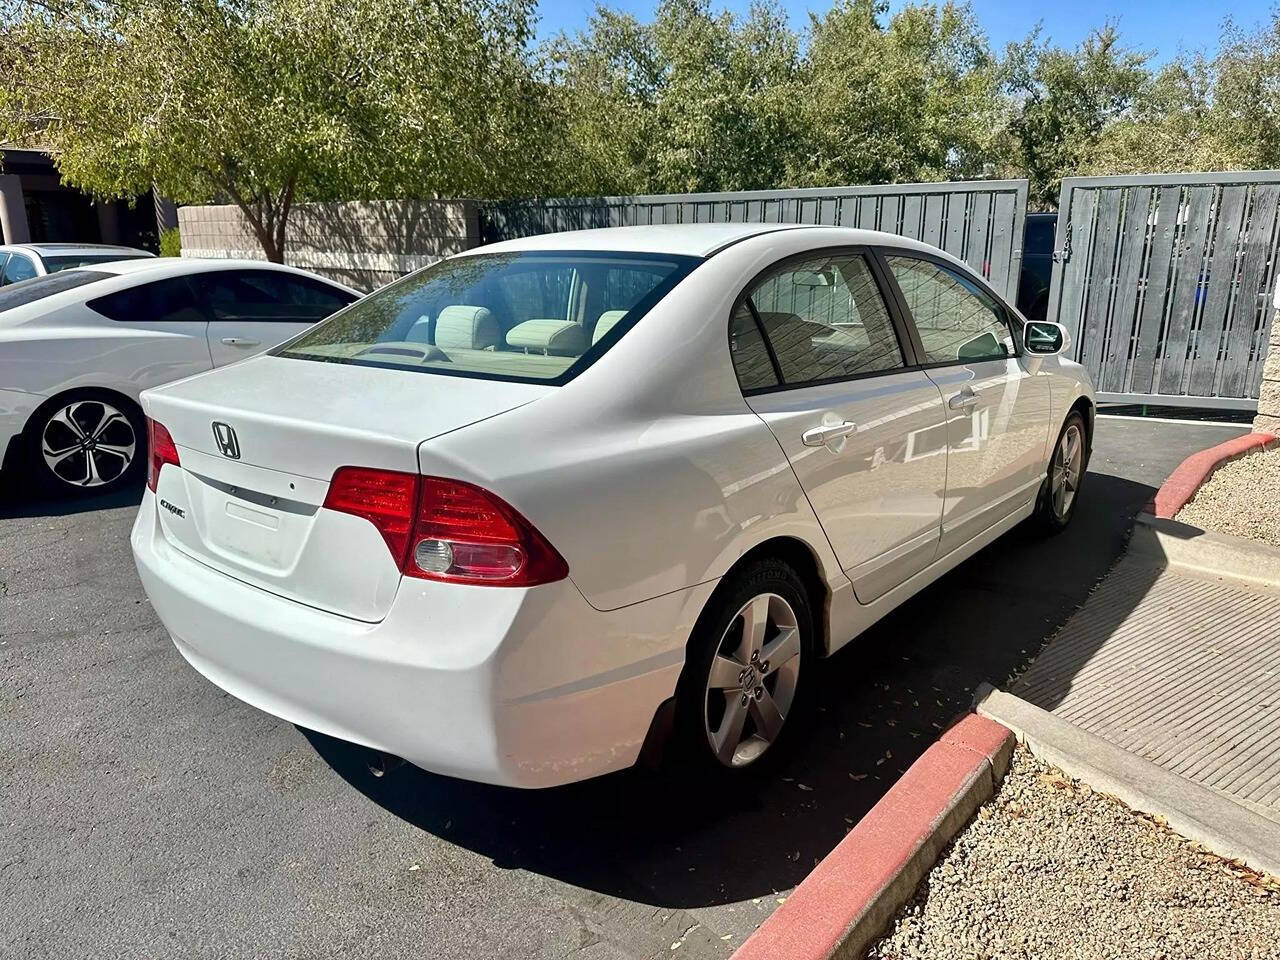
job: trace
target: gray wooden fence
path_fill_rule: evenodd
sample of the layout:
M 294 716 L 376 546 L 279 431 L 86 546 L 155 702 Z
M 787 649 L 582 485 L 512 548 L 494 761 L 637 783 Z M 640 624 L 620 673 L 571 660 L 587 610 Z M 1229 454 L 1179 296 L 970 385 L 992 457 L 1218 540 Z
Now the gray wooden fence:
M 480 233 L 484 243 L 535 234 L 598 227 L 664 223 L 743 222 L 826 224 L 880 230 L 921 240 L 946 250 L 983 274 L 994 288 L 1011 301 L 1016 300 L 1027 199 L 1027 180 L 957 182 L 618 197 L 564 198 L 481 204 Z
M 1247 409 L 1255 406 L 1267 347 L 1279 236 L 1276 231 L 1280 170 L 1228 173 L 1069 178 L 1063 181 L 1048 313 L 1072 331 L 1077 358 L 1090 370 L 1102 400 Z

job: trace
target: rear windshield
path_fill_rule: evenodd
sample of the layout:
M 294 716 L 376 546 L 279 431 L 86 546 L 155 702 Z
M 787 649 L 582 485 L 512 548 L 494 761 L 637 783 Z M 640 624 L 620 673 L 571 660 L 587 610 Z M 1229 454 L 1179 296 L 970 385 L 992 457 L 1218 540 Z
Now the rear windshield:
M 104 254 L 84 254 L 51 256 L 42 254 L 42 259 L 48 272 L 52 273 L 87 265 L 148 258 L 145 254 L 126 251 L 121 251 L 116 253 Z
M 517 381 L 563 383 L 587 367 L 700 262 L 698 258 L 649 254 L 560 251 L 482 254 L 445 260 L 377 291 L 272 352 L 279 356 L 308 360 L 389 367 L 432 373 Z
M 0 312 L 30 303 L 51 295 L 69 290 L 111 277 L 114 274 L 85 270 L 75 270 L 54 274 L 50 274 L 25 280 L 0 288 Z

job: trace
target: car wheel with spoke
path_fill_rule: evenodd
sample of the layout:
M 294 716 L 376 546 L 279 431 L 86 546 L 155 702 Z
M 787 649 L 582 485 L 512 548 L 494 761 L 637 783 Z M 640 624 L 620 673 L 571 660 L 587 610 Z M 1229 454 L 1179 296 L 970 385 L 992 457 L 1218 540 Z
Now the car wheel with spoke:
M 1046 477 L 1040 491 L 1036 517 L 1041 528 L 1048 533 L 1058 533 L 1066 527 L 1074 514 L 1087 467 L 1087 436 L 1083 417 L 1076 411 L 1067 416 L 1052 453 Z
M 763 560 L 742 571 L 723 587 L 699 622 L 692 640 L 678 702 L 680 732 L 686 752 L 704 769 L 731 776 L 758 767 L 762 759 L 778 754 L 778 744 L 788 738 L 802 706 L 803 682 L 812 654 L 812 619 L 807 592 L 800 578 L 790 567 L 778 561 Z
M 106 493 L 140 481 L 147 453 L 145 422 L 140 412 L 126 400 L 99 391 L 78 391 L 59 398 L 39 410 L 28 430 L 28 451 L 31 467 L 40 479 L 46 492 L 65 495 Z

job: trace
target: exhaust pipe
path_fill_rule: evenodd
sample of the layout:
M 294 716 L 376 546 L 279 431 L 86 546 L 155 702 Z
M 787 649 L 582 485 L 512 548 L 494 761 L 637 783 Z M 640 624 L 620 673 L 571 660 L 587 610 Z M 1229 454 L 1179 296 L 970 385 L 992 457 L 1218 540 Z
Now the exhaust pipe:
M 404 765 L 406 761 L 399 757 L 380 751 L 375 750 L 367 765 L 370 772 L 375 778 L 383 778 L 389 773 Z

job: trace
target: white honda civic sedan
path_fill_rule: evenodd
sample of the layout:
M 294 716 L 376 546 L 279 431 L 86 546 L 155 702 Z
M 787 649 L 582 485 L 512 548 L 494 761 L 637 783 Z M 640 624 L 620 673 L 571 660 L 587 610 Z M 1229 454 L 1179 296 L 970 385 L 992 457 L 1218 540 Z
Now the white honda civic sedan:
M 243 359 L 294 336 L 360 297 L 356 291 L 318 276 L 281 265 L 251 261 L 156 258 L 146 257 L 48 273 L 0 288 L 0 454 L 5 472 L 52 496 L 105 492 L 141 483 L 145 461 L 145 423 L 138 400 L 141 390 Z
M 260 357 L 143 394 L 151 435 L 149 484 L 131 538 L 145 591 L 184 658 L 220 688 L 278 717 L 454 776 L 527 788 L 566 783 L 626 767 L 660 739 L 709 771 L 739 777 L 778 753 L 808 695 L 816 664 L 906 599 L 1024 519 L 1056 532 L 1072 519 L 1090 448 L 1094 402 L 1086 371 L 1062 355 L 1067 335 L 1056 323 L 1027 323 L 965 265 L 926 245 L 880 233 L 827 227 L 730 224 L 624 228 L 540 236 L 481 248 L 409 275 Z

